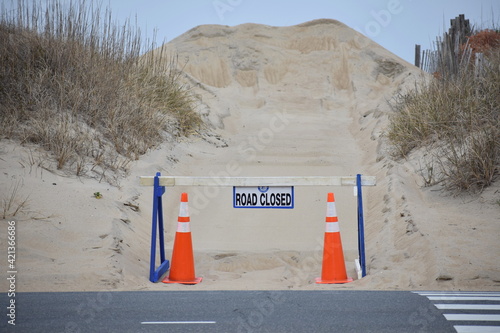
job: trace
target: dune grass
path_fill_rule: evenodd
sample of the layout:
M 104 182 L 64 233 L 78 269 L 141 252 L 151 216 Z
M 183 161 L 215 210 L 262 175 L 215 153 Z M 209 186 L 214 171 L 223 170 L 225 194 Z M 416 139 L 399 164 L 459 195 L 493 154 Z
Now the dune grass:
M 29 204 L 29 196 L 20 195 L 20 188 L 21 182 L 17 180 L 10 188 L 8 192 L 5 188 L 2 194 L 1 207 L 1 219 L 5 219 L 17 216 L 17 214 L 26 210 Z
M 480 64 L 474 60 L 475 52 L 470 52 L 468 61 L 462 61 L 457 72 L 443 77 L 434 78 L 411 91 L 398 97 L 387 133 L 389 139 L 395 149 L 397 156 L 405 157 L 414 149 L 424 149 L 425 163 L 421 171 L 426 185 L 442 184 L 444 189 L 454 194 L 465 192 L 480 192 L 495 181 L 500 170 L 500 44 L 495 42 L 492 47 L 481 49 L 484 57 Z M 500 41 L 500 33 L 493 32 L 496 41 Z
M 195 111 L 195 101 L 188 88 L 181 84 L 180 74 L 175 56 L 168 54 L 164 46 L 155 50 L 155 39 L 143 42 L 140 30 L 128 21 L 121 25 L 116 24 L 110 9 L 102 7 L 95 2 L 82 0 L 70 3 L 63 1 L 19 0 L 13 11 L 1 10 L 0 25 L 0 139 L 6 138 L 39 145 L 51 153 L 58 169 L 70 170 L 78 175 L 101 177 L 108 169 L 113 172 L 126 169 L 127 163 L 143 154 L 150 148 L 160 143 L 168 136 L 186 135 L 201 125 L 201 119 Z

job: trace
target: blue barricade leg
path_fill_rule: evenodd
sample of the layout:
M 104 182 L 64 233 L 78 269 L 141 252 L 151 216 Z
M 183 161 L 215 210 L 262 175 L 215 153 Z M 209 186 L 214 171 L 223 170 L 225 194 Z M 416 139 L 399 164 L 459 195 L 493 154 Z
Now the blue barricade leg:
M 364 231 L 364 222 L 363 209 L 362 192 L 361 175 L 357 173 L 357 180 L 356 182 L 357 186 L 358 220 L 358 245 L 359 257 L 362 275 L 362 278 L 366 276 L 365 250 Z
M 161 277 L 169 268 L 169 261 L 165 259 L 164 233 L 163 220 L 162 200 L 162 196 L 165 192 L 165 187 L 159 185 L 159 176 L 162 175 L 158 172 L 154 179 L 153 201 L 152 224 L 151 246 L 150 269 L 150 282 L 157 282 Z M 155 268 L 156 260 L 156 249 L 157 229 L 159 233 L 159 241 L 160 265 L 157 269 Z

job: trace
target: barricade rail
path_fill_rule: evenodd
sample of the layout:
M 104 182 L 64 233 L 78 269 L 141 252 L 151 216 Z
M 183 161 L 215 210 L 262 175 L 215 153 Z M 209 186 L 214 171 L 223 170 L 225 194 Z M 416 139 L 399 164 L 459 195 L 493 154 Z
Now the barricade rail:
M 160 186 L 166 186 L 170 187 L 175 186 L 357 186 L 357 176 L 300 176 L 266 177 L 208 177 L 186 176 L 157 176 Z M 361 186 L 376 186 L 376 176 L 361 176 Z M 140 184 L 144 186 L 154 186 L 154 182 L 155 176 L 140 176 Z

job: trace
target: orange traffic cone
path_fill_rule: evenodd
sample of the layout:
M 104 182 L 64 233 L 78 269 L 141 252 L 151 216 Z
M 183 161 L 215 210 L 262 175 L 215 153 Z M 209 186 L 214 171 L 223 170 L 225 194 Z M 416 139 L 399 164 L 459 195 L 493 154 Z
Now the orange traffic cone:
M 322 272 L 321 277 L 316 278 L 316 283 L 321 284 L 346 283 L 354 281 L 347 276 L 341 240 L 338 218 L 337 217 L 334 197 L 334 193 L 328 193 L 327 202 L 326 227 L 324 239 L 324 244 L 322 268 Z
M 181 197 L 180 210 L 178 220 L 177 231 L 175 236 L 169 276 L 161 282 L 168 283 L 195 284 L 201 282 L 202 278 L 200 277 L 195 277 L 194 260 L 192 245 L 192 241 L 190 229 L 190 220 L 188 206 L 188 193 L 182 193 Z

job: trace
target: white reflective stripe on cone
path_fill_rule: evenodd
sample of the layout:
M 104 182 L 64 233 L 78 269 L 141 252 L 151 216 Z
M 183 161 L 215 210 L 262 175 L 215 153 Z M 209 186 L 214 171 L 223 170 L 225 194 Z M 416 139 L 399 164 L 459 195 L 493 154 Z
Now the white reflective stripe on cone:
M 326 227 L 325 232 L 339 232 L 340 230 L 339 226 L 339 222 L 326 222 Z
M 188 217 L 189 215 L 188 203 L 186 202 L 182 202 L 180 203 L 180 207 L 179 216 L 182 217 Z
M 190 232 L 190 222 L 178 222 L 177 227 L 177 232 L 182 232 L 187 233 L 185 232 Z
M 335 202 L 328 202 L 327 205 L 327 211 L 326 216 L 329 217 L 335 217 L 337 216 Z

